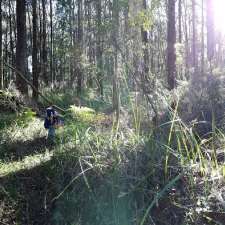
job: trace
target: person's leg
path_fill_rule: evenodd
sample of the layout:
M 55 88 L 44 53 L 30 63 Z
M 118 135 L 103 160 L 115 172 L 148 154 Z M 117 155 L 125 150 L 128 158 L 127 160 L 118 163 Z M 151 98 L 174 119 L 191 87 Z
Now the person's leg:
M 55 128 L 52 126 L 50 126 L 48 132 L 48 138 L 49 140 L 54 141 L 55 137 Z

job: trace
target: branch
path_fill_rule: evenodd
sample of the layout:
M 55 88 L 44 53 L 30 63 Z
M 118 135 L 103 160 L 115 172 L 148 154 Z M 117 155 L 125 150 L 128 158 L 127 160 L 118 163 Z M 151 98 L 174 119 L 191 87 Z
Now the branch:
M 55 105 L 47 98 L 39 91 L 37 89 L 22 73 L 11 65 L 7 64 L 9 63 L 3 62 L 3 64 L 17 73 L 26 83 L 32 87 L 33 91 L 34 91 L 40 95 L 47 103 L 51 105 L 56 109 L 62 112 L 63 113 L 65 113 L 65 109 L 63 109 L 60 107 L 56 105 Z

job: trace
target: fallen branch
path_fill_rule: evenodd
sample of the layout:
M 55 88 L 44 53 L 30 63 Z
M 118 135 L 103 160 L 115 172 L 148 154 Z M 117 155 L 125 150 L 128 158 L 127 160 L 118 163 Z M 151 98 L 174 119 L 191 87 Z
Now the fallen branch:
M 17 73 L 26 83 L 32 87 L 33 91 L 34 91 L 40 95 L 48 104 L 53 106 L 53 107 L 59 111 L 62 111 L 60 112 L 65 113 L 66 110 L 56 105 L 55 105 L 47 98 L 39 91 L 37 89 L 23 74 L 14 67 L 5 62 L 2 63 L 9 68 Z

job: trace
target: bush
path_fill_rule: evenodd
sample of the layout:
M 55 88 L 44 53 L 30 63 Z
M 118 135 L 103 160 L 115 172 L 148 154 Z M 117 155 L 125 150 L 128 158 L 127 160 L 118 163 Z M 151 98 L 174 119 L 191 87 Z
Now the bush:
M 14 95 L 9 92 L 4 91 L 0 91 L 0 112 L 16 112 L 20 110 L 21 110 L 23 104 L 16 95 Z
M 225 116 L 225 91 L 224 87 L 225 85 L 225 76 L 205 75 L 199 75 L 197 79 L 193 79 L 185 88 L 183 94 L 181 94 L 179 105 L 179 115 L 184 122 L 189 125 L 193 126 L 194 130 L 199 136 L 203 136 L 208 134 L 212 132 L 214 128 L 220 128 L 220 129 L 224 127 L 223 123 Z

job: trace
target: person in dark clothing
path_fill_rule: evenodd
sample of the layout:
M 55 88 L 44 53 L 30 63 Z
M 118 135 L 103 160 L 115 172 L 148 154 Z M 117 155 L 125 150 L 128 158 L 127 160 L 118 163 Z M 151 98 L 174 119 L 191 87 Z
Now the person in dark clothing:
M 44 126 L 47 130 L 48 128 L 48 139 L 52 141 L 54 141 L 55 137 L 55 129 L 59 123 L 58 113 L 54 110 L 53 106 L 50 106 L 50 107 L 46 109 L 46 116 L 44 124 Z

